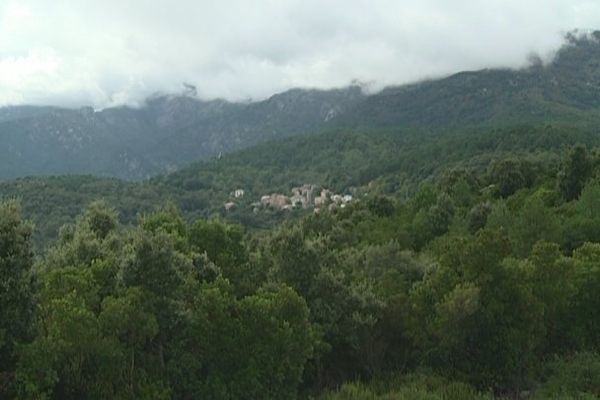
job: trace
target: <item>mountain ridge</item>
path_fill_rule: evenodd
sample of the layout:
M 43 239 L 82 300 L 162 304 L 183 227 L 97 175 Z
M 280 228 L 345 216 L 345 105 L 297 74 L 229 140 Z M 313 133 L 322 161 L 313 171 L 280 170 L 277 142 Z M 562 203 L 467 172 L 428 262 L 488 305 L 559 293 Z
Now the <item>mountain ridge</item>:
M 0 109 L 0 140 L 5 144 L 0 150 L 0 179 L 34 175 L 85 174 L 116 177 L 129 180 L 142 180 L 153 176 L 172 172 L 193 161 L 204 160 L 270 140 L 332 129 L 376 129 L 397 127 L 410 128 L 423 127 L 440 130 L 457 127 L 512 122 L 537 122 L 549 120 L 576 120 L 583 114 L 600 113 L 600 32 L 581 36 L 567 36 L 565 45 L 558 51 L 554 60 L 546 65 L 534 64 L 520 70 L 492 69 L 459 72 L 445 78 L 386 88 L 375 94 L 365 94 L 359 86 L 328 90 L 308 89 L 291 89 L 258 102 L 236 103 L 220 99 L 202 100 L 186 95 L 153 96 L 141 108 L 119 107 L 95 111 L 89 107 L 70 109 L 51 107 L 18 106 Z
M 333 113 L 339 112 L 348 104 L 362 95 L 357 87 L 331 91 L 293 90 L 272 97 L 262 102 L 245 104 L 218 100 L 204 101 L 186 96 L 171 97 L 167 96 L 150 99 L 143 108 L 120 107 L 94 111 L 90 108 L 70 109 L 25 106 L 0 109 L 0 139 L 6 144 L 0 151 L 0 179 L 23 176 L 74 173 L 86 173 L 137 180 L 161 173 L 167 173 L 188 162 L 212 157 L 270 139 L 322 128 L 320 123 Z M 296 113 L 299 107 L 303 113 Z

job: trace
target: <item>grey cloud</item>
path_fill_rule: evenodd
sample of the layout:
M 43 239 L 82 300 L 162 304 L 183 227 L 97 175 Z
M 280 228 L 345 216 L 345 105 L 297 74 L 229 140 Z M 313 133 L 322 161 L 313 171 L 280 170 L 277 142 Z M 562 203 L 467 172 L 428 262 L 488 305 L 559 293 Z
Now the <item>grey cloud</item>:
M 259 99 L 294 86 L 329 88 L 343 86 L 354 80 L 370 83 L 375 90 L 384 86 L 444 75 L 461 70 L 489 67 L 521 67 L 533 51 L 548 59 L 560 45 L 564 34 L 574 28 L 589 29 L 600 28 L 600 2 L 587 0 L 394 0 L 246 0 L 214 1 L 180 0 L 77 1 L 5 0 L 0 5 L 0 104 L 54 104 L 72 106 L 90 104 L 97 108 L 120 104 L 138 105 L 151 93 L 183 91 L 183 81 L 194 85 L 202 98 Z

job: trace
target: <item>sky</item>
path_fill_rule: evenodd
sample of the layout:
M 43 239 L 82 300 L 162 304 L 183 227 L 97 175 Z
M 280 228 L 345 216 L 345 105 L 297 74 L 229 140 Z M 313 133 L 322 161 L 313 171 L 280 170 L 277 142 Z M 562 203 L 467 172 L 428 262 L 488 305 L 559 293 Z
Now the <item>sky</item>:
M 0 0 L 0 105 L 41 104 L 71 107 L 92 106 L 98 109 L 118 105 L 140 106 L 148 96 L 158 93 L 181 93 L 184 82 L 196 86 L 198 98 L 223 98 L 234 101 L 259 100 L 293 87 L 332 88 L 359 82 L 372 92 L 385 86 L 444 76 L 458 71 L 497 67 L 524 67 L 534 52 L 549 61 L 560 46 L 565 34 L 573 29 L 588 30 L 600 29 L 600 0 L 169 0 Z

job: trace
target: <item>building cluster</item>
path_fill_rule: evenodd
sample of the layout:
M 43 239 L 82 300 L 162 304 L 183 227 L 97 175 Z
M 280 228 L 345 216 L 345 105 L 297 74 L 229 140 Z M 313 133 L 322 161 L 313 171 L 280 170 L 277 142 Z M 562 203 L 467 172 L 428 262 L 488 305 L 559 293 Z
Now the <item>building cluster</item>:
M 335 193 L 331 190 L 317 187 L 316 185 L 305 184 L 301 186 L 292 188 L 291 195 L 286 195 L 279 193 L 275 193 L 267 195 L 263 195 L 260 200 L 251 204 L 254 212 L 258 212 L 262 209 L 288 210 L 297 209 L 305 209 L 312 208 L 317 212 L 326 207 L 329 209 L 334 209 L 338 207 L 343 208 L 353 199 L 351 195 L 343 195 Z M 237 189 L 231 194 L 234 199 L 238 199 L 244 196 L 244 189 Z M 230 201 L 224 204 L 226 211 L 233 209 L 236 205 L 235 201 Z

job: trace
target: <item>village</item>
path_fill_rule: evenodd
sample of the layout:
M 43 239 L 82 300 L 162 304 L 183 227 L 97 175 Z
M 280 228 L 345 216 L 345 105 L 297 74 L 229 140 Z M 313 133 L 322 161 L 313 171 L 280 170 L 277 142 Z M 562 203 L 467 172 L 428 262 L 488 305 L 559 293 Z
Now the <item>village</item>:
M 274 193 L 261 196 L 260 200 L 252 203 L 251 206 L 255 214 L 262 210 L 269 209 L 287 211 L 295 209 L 306 209 L 313 208 L 315 213 L 325 208 L 332 210 L 338 208 L 343 208 L 354 199 L 350 194 L 341 195 L 325 188 L 310 184 L 306 184 L 291 189 L 291 195 L 287 195 L 279 193 Z M 246 195 L 244 189 L 236 189 L 231 194 L 232 200 L 224 204 L 225 211 L 229 211 L 238 206 L 238 202 Z

